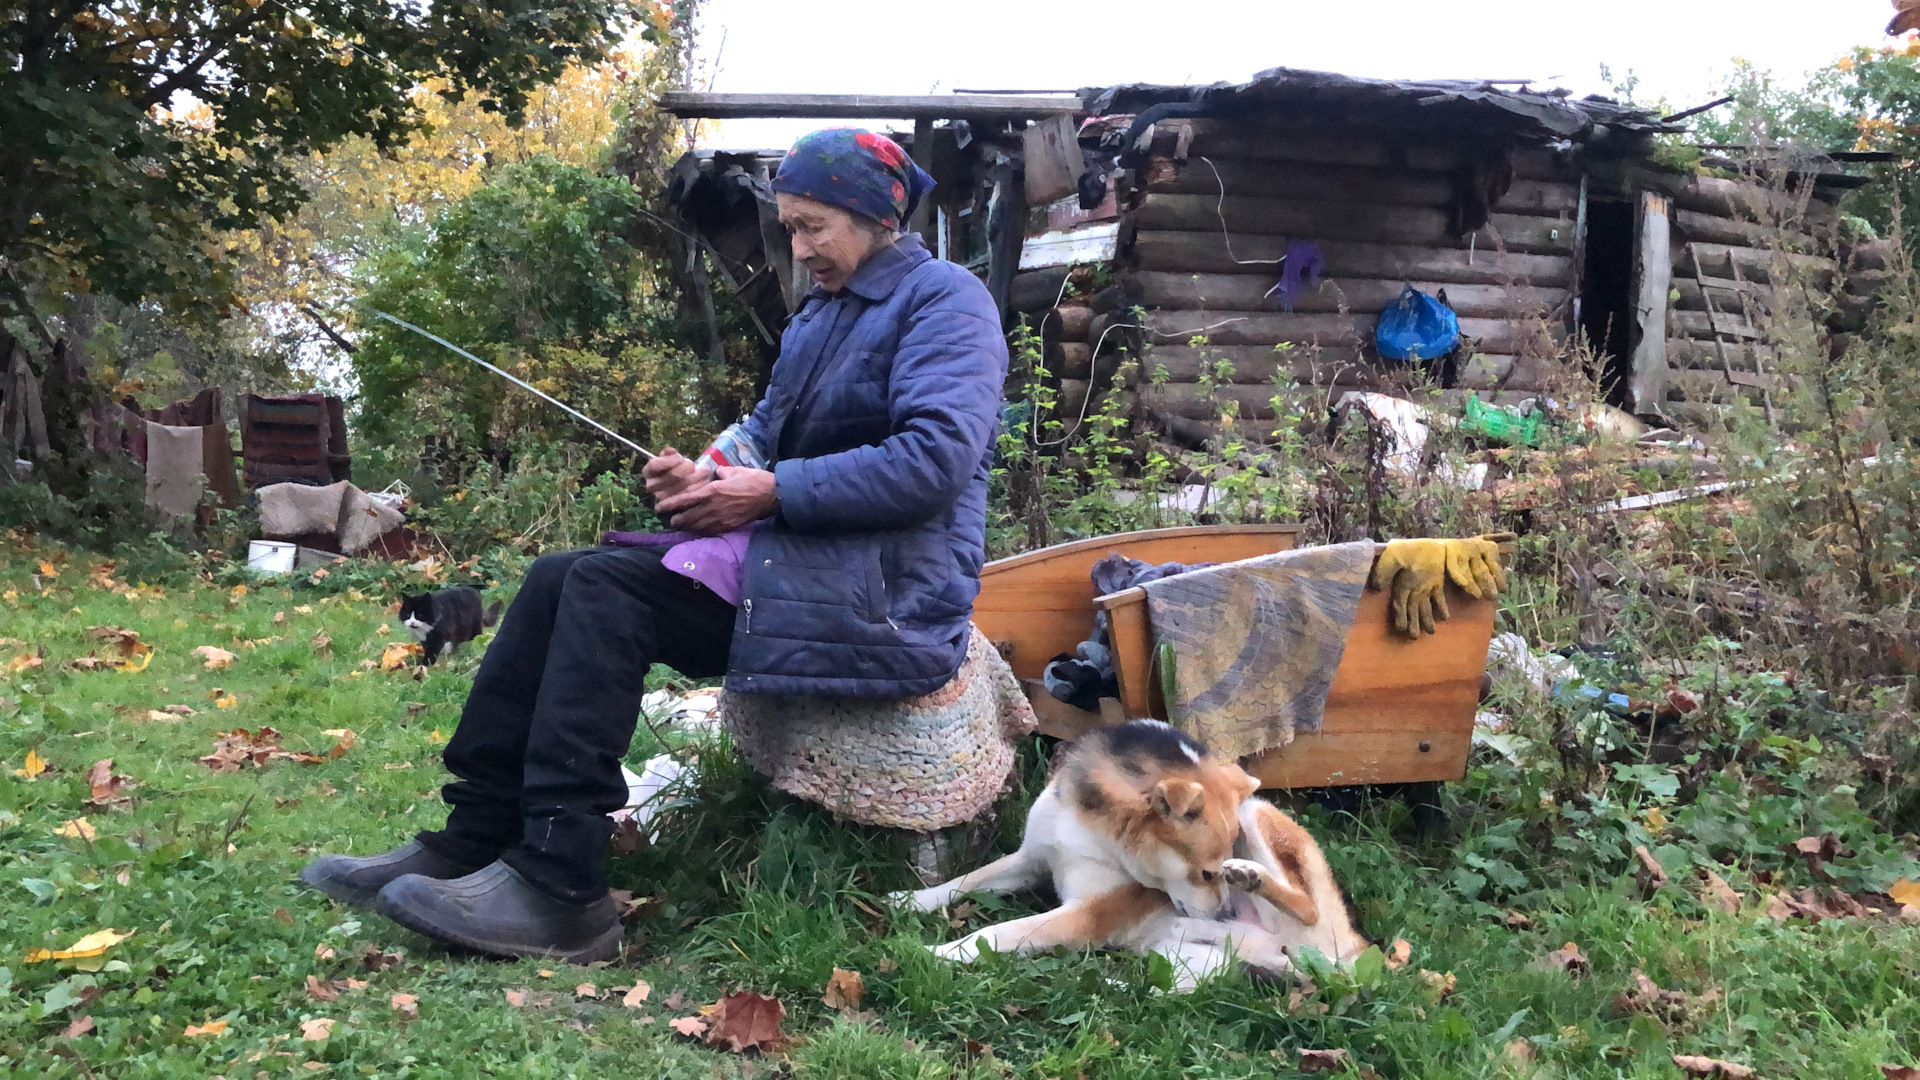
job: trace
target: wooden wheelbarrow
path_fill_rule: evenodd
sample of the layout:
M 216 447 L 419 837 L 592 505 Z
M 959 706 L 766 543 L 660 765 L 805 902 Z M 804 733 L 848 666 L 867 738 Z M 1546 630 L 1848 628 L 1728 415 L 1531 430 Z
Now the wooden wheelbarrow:
M 1093 564 L 1113 551 L 1148 563 L 1232 561 L 1292 549 L 1301 530 L 1299 525 L 1196 526 L 1136 532 L 1067 543 L 995 561 L 984 567 L 973 621 L 1004 655 L 1036 706 L 1042 733 L 1071 740 L 1093 725 L 1116 723 L 1127 717 L 1167 717 L 1151 672 L 1153 638 L 1144 590 L 1137 588 L 1097 597 L 1089 574 Z M 1464 777 L 1479 693 L 1493 627 L 1495 604 L 1474 599 L 1450 584 L 1446 596 L 1452 616 L 1433 635 L 1411 640 L 1389 626 L 1387 594 L 1369 589 L 1363 597 L 1326 702 L 1321 730 L 1299 734 L 1289 746 L 1254 755 L 1242 763 L 1267 789 L 1451 781 Z M 1091 635 L 1095 606 L 1108 612 L 1120 699 L 1096 714 L 1053 700 L 1039 681 L 1044 665 Z

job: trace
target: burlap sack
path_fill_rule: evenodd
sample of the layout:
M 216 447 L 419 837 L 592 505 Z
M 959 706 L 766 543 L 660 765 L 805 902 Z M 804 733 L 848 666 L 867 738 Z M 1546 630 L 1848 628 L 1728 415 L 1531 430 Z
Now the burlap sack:
M 342 554 L 356 554 L 379 538 L 402 524 L 405 518 L 399 511 L 373 499 L 360 489 L 350 483 L 344 483 L 345 492 L 342 498 L 336 533 L 336 538 Z
M 313 533 L 334 533 L 340 522 L 343 499 L 349 484 L 345 481 L 322 487 L 285 483 L 262 486 L 255 491 L 259 499 L 262 536 L 267 539 L 285 540 Z

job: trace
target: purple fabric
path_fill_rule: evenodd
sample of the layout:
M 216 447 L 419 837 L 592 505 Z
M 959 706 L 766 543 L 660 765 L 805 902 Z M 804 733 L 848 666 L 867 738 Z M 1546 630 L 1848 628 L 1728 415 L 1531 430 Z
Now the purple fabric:
M 1289 242 L 1284 252 L 1282 274 L 1276 290 L 1285 311 L 1292 312 L 1295 299 L 1303 284 L 1309 289 L 1319 288 L 1325 264 L 1323 251 L 1317 242 L 1309 240 L 1294 240 Z
M 619 547 L 664 548 L 663 561 L 665 568 L 702 584 L 728 603 L 737 607 L 740 603 L 742 575 L 748 540 L 761 523 L 757 522 L 718 536 L 706 537 L 684 532 L 651 533 L 610 531 L 603 535 L 602 544 Z
M 902 148 L 887 137 L 852 128 L 829 128 L 810 133 L 798 139 L 782 162 L 771 184 L 773 191 L 802 196 L 863 215 L 891 228 L 900 228 L 923 197 L 934 185 L 934 180 L 908 157 Z

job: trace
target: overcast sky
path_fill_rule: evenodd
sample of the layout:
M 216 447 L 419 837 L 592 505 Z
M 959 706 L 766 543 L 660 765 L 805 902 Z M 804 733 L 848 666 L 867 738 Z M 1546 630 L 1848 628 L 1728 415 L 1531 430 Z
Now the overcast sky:
M 1320 0 L 1172 0 L 885 2 L 874 0 L 705 0 L 700 48 L 707 62 L 718 61 L 712 89 L 723 92 L 946 93 L 958 88 L 1063 89 L 1128 82 L 1190 83 L 1243 80 L 1260 69 L 1285 66 L 1385 78 L 1530 78 L 1583 93 L 1606 91 L 1599 65 L 1639 76 L 1641 98 L 1664 98 L 1677 108 L 1705 102 L 1736 56 L 1790 78 L 1830 62 L 1854 45 L 1887 43 L 1882 30 L 1893 9 L 1888 0 L 1620 0 L 1605 4 L 1527 0 Z M 708 143 L 735 147 L 781 146 L 819 122 L 734 121 L 722 125 Z

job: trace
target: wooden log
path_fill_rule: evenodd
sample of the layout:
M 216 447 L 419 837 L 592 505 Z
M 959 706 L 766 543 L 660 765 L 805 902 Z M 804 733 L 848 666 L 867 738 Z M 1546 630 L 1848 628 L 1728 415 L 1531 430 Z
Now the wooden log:
M 1551 357 L 1538 355 L 1523 355 L 1515 358 L 1506 377 L 1496 388 L 1505 391 L 1526 394 L 1549 392 L 1570 393 L 1585 376 L 1570 365 Z
M 1149 194 L 1141 200 L 1131 219 L 1139 230 L 1220 231 L 1223 221 L 1237 248 L 1244 235 L 1281 235 L 1295 239 L 1339 240 L 1375 243 L 1450 246 L 1467 242 L 1449 233 L 1446 210 L 1427 207 L 1394 207 L 1371 203 L 1336 204 L 1292 199 L 1178 194 Z M 1474 248 L 1552 254 L 1572 251 L 1572 217 L 1561 218 L 1496 213 L 1475 235 Z
M 1723 366 L 1721 349 L 1713 341 L 1669 336 L 1668 351 L 1669 362 L 1676 368 L 1721 370 Z M 1726 364 L 1737 371 L 1756 372 L 1756 357 L 1760 366 L 1771 370 L 1775 360 L 1775 349 L 1771 346 L 1748 343 L 1728 343 L 1725 347 Z
M 1446 173 L 1458 167 L 1462 158 L 1456 147 L 1391 143 L 1383 139 L 1297 126 L 1254 124 L 1243 121 L 1206 118 L 1172 122 L 1187 125 L 1192 131 L 1187 158 L 1239 158 L 1343 166 L 1410 169 Z
M 1742 308 L 1736 293 L 1747 293 L 1747 303 L 1759 311 L 1767 310 L 1771 299 L 1772 287 L 1767 284 L 1709 277 L 1705 284 L 1714 289 L 1712 300 L 1714 309 L 1725 312 L 1739 312 Z M 1708 298 L 1703 292 L 1702 283 L 1697 279 L 1674 277 L 1669 285 L 1679 294 L 1672 304 L 1673 309 L 1688 311 L 1708 311 Z
M 1301 384 L 1366 386 L 1377 385 L 1373 366 L 1362 359 L 1359 351 L 1348 348 L 1297 349 L 1278 352 L 1269 347 L 1247 346 L 1228 346 L 1199 349 L 1185 346 L 1159 346 L 1148 351 L 1143 364 L 1142 379 L 1159 378 L 1157 369 L 1164 369 L 1167 384 L 1196 382 L 1204 369 L 1218 381 L 1242 385 L 1271 384 L 1279 376 Z M 1222 360 L 1231 368 L 1222 373 Z
M 1513 371 L 1515 360 L 1514 356 L 1507 354 L 1476 353 L 1458 363 L 1456 374 L 1456 385 L 1470 389 L 1496 389 L 1502 387 Z
M 1517 180 L 1528 179 L 1578 184 L 1578 174 L 1567 157 L 1550 150 L 1535 148 L 1519 148 L 1508 153 Z
M 1776 258 L 1792 277 L 1818 288 L 1826 288 L 1831 282 L 1836 268 L 1833 260 L 1818 256 L 1712 243 L 1673 244 L 1670 254 L 1675 277 L 1693 277 L 1694 271 L 1689 249 L 1697 252 L 1702 272 L 1712 277 L 1733 278 L 1735 263 L 1740 267 L 1740 277 L 1752 282 L 1771 283 Z
M 1464 248 L 1337 242 L 1321 243 L 1326 274 L 1337 277 L 1393 279 L 1451 284 L 1527 284 L 1546 287 L 1564 287 L 1571 279 L 1572 261 L 1568 256 L 1528 254 Z M 1230 255 L 1221 232 L 1140 230 L 1131 249 L 1134 262 L 1142 270 L 1182 273 L 1251 274 L 1264 276 L 1270 286 L 1279 276 L 1277 261 L 1286 249 L 1285 237 L 1248 235 L 1234 237 Z
M 1820 200 L 1739 180 L 1707 176 L 1696 176 L 1673 196 L 1676 206 L 1682 209 L 1726 218 L 1765 223 L 1790 223 L 1801 222 L 1818 227 L 1832 225 L 1838 216 L 1835 208 Z
M 1213 420 L 1219 415 L 1221 403 L 1231 402 L 1237 405 L 1237 417 L 1242 420 L 1271 420 L 1276 414 L 1273 404 L 1274 388 L 1269 385 L 1223 385 L 1214 388 L 1212 398 L 1197 385 L 1189 382 L 1141 386 L 1138 392 L 1141 404 L 1161 413 L 1201 420 Z
M 1668 332 L 1679 336 L 1710 340 L 1717 335 L 1739 340 L 1764 340 L 1764 331 L 1757 326 L 1750 325 L 1738 314 L 1721 313 L 1711 314 L 1706 311 L 1671 311 L 1668 318 Z
M 1844 249 L 1843 255 L 1846 265 L 1853 270 L 1873 270 L 1884 271 L 1890 269 L 1890 260 L 1893 248 L 1890 240 L 1874 240 L 1852 244 Z
M 1445 290 L 1450 307 L 1461 317 L 1495 318 L 1554 311 L 1567 300 L 1567 290 L 1523 285 L 1480 285 L 1397 279 L 1325 278 L 1317 289 L 1304 290 L 1291 298 L 1294 312 L 1354 312 L 1377 313 L 1385 309 L 1408 284 L 1431 295 Z M 1135 302 L 1146 308 L 1212 309 L 1225 311 L 1282 310 L 1273 280 L 1245 274 L 1180 274 L 1141 270 L 1120 277 Z
M 1009 293 L 1009 305 L 1013 311 L 1032 314 L 1048 311 L 1058 303 L 1062 286 L 1072 268 L 1064 266 L 1019 273 L 1013 278 Z
M 1088 333 L 1095 316 L 1091 307 L 1085 304 L 1067 304 L 1053 309 L 1054 318 L 1049 327 L 1050 334 L 1057 337 L 1059 341 L 1080 342 L 1088 341 Z
M 1455 185 L 1451 174 L 1381 167 L 1311 164 L 1282 161 L 1210 156 L 1204 159 L 1191 157 L 1184 163 L 1157 162 L 1145 189 L 1150 192 L 1218 196 L 1224 194 L 1314 202 L 1358 203 L 1445 208 L 1454 196 Z M 1520 179 L 1495 205 L 1495 211 L 1522 214 L 1570 215 L 1577 209 L 1578 185 L 1560 182 Z
M 1802 253 L 1815 253 L 1818 249 L 1815 239 L 1805 232 L 1689 210 L 1673 211 L 1673 225 L 1679 240 L 1733 245 L 1763 249 L 1779 248 Z
M 1146 312 L 1142 324 L 1151 343 L 1187 344 L 1196 335 L 1221 345 L 1273 345 L 1287 343 L 1361 347 L 1373 342 L 1378 315 L 1373 313 L 1338 314 L 1155 310 Z M 1489 352 L 1515 352 L 1517 343 L 1544 335 L 1545 325 L 1537 332 L 1522 324 L 1531 320 L 1463 318 L 1459 320 L 1462 335 L 1480 341 Z
M 1092 345 L 1084 342 L 1048 342 L 1044 354 L 1047 367 L 1054 374 L 1063 378 L 1089 379 L 1093 368 Z

